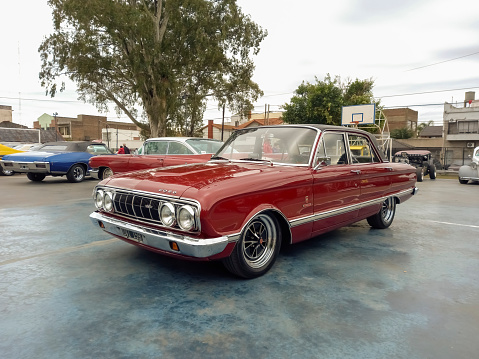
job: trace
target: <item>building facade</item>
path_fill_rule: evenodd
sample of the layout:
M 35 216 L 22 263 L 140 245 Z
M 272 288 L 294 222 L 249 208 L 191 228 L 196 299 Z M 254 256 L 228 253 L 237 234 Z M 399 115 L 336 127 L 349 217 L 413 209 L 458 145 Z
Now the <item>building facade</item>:
M 387 119 L 390 132 L 391 131 L 406 128 L 412 131 L 415 138 L 417 133 L 418 116 L 418 112 L 407 108 L 398 108 L 396 109 L 386 109 L 382 110 L 383 114 Z
M 465 100 L 463 104 L 457 104 L 453 105 L 448 103 L 444 103 L 444 113 L 443 117 L 444 125 L 444 158 L 445 162 L 454 168 L 469 163 L 471 158 L 474 147 L 479 146 L 479 100 L 475 100 L 475 92 L 466 92 L 465 96 Z

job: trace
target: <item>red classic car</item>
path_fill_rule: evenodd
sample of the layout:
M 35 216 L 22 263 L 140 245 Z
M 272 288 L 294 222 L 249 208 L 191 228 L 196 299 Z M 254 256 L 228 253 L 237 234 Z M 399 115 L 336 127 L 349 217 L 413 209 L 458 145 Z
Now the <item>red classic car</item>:
M 416 169 L 406 163 L 389 163 L 379 149 L 375 138 L 367 132 L 353 128 L 319 125 L 286 125 L 281 126 L 266 126 L 236 131 L 209 162 L 148 170 L 115 176 L 100 182 L 96 187 L 93 195 L 97 210 L 90 215 L 91 221 L 105 231 L 127 242 L 155 252 L 184 259 L 203 260 L 221 260 L 230 272 L 243 278 L 253 278 L 266 273 L 272 266 L 283 243 L 296 243 L 366 218 L 371 227 L 383 229 L 391 226 L 396 210 L 396 205 L 407 200 L 416 193 Z M 355 157 L 350 149 L 352 145 L 369 148 Z
M 141 148 L 138 149 L 137 154 L 121 155 L 113 155 L 97 157 L 92 158 L 89 164 L 91 168 L 90 174 L 93 178 L 100 179 L 105 179 L 117 173 L 183 164 L 207 162 L 211 157 L 224 143 L 218 140 L 192 137 L 165 137 L 163 138 L 152 138 L 145 141 Z

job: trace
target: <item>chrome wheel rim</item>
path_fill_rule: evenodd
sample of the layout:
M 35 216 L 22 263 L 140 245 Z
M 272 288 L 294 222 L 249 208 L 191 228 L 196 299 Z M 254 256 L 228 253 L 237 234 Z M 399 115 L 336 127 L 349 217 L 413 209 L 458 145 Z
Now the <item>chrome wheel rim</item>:
M 78 166 L 79 167 L 74 168 L 73 173 L 73 177 L 77 180 L 81 180 L 83 177 L 83 170 L 82 168 Z
M 251 268 L 261 268 L 268 264 L 271 260 L 273 258 L 276 246 L 277 230 L 275 225 L 269 216 L 263 215 L 258 215 L 248 226 L 245 231 L 242 246 L 242 251 L 244 259 Z
M 389 222 L 393 219 L 395 206 L 394 200 L 392 198 L 388 198 L 387 200 L 383 202 L 381 210 L 381 215 L 384 221 L 384 222 L 388 223 Z
M 113 175 L 113 171 L 109 168 L 105 168 L 103 171 L 102 179 L 105 179 Z

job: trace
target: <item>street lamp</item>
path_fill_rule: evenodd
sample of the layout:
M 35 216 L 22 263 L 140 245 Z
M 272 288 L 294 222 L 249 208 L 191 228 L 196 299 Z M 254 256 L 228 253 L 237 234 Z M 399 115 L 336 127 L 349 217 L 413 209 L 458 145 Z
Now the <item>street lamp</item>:
M 58 131 L 57 124 L 57 117 L 58 113 L 56 112 L 53 113 L 53 114 L 55 122 L 55 138 L 57 142 L 57 135 Z

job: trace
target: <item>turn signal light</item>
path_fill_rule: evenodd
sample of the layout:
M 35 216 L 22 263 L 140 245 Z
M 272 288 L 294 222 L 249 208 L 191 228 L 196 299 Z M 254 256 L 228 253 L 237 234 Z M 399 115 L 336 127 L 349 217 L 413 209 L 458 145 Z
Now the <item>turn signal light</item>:
M 170 242 L 169 245 L 170 243 L 170 248 L 175 251 L 178 251 L 179 253 L 179 248 L 176 242 Z

